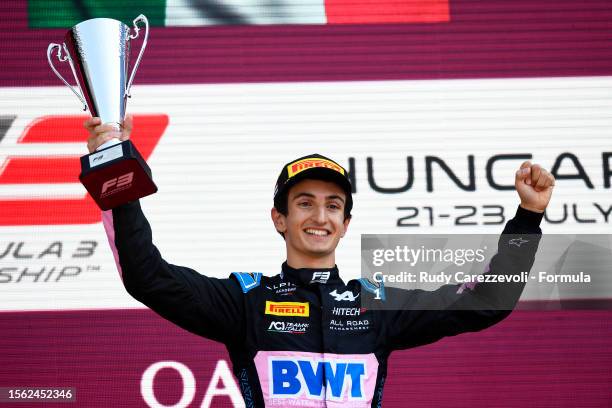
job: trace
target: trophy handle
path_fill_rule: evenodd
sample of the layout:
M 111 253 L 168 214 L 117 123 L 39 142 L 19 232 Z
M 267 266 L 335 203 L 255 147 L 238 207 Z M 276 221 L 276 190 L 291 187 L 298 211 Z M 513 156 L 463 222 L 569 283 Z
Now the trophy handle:
M 143 42 L 138 56 L 132 69 L 128 83 L 126 87 L 126 96 L 131 98 L 130 92 L 133 80 L 143 54 L 147 44 L 148 35 L 149 31 L 149 26 L 148 19 L 142 14 L 141 14 L 133 20 L 134 34 L 130 34 L 129 39 L 132 40 L 138 38 L 140 29 L 138 26 L 138 22 L 143 22 L 145 26 L 145 32 Z
M 61 55 L 62 45 L 55 43 L 50 43 L 47 50 L 47 56 L 48 62 L 51 68 L 56 75 L 66 86 L 70 88 L 83 104 L 83 108 L 84 112 L 87 108 L 87 105 L 85 100 L 82 95 L 77 92 L 72 85 L 70 85 L 56 69 L 54 66 L 52 59 L 52 53 L 55 48 L 58 49 L 57 53 L 57 57 L 60 62 L 64 62 L 69 61 L 70 64 L 68 53 L 64 56 Z M 71 67 L 73 70 L 74 75 L 74 70 L 71 63 Z M 80 85 L 79 88 L 80 91 Z

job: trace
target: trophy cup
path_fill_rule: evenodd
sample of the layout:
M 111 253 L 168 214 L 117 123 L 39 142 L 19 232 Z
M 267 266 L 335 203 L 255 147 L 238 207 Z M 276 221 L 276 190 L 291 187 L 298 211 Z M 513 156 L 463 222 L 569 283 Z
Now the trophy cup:
M 148 36 L 148 20 L 142 13 L 133 21 L 134 31 L 133 35 L 128 26 L 117 20 L 106 18 L 96 18 L 84 21 L 71 28 L 67 33 L 62 44 L 50 43 L 47 50 L 47 58 L 51 68 L 64 84 L 70 88 L 83 104 L 83 110 L 89 109 L 92 115 L 100 117 L 103 124 L 111 124 L 117 131 L 121 131 L 127 100 L 134 77 L 146 45 Z M 100 146 L 94 153 L 81 157 L 81 172 L 79 179 L 102 210 L 107 210 L 156 192 L 157 188 L 152 179 L 151 170 L 130 140 L 124 141 L 113 139 Z M 144 23 L 145 33 L 140 51 L 128 80 L 128 66 L 130 51 L 130 41 L 139 36 L 139 22 Z M 53 65 L 52 54 L 57 49 L 56 57 L 61 62 L 68 61 L 77 85 L 79 92 L 66 81 Z

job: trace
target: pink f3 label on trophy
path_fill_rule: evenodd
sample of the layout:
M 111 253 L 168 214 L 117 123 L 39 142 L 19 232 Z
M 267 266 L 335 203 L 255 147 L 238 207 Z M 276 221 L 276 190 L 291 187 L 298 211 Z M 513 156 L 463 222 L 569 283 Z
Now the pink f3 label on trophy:
M 83 104 L 84 110 L 89 109 L 92 115 L 100 117 L 103 124 L 110 124 L 120 132 L 125 115 L 126 104 L 135 75 L 147 43 L 149 27 L 147 18 L 141 14 L 133 22 L 133 31 L 121 21 L 107 18 L 96 18 L 84 21 L 71 28 L 66 34 L 62 44 L 50 43 L 47 50 L 47 58 L 53 72 L 70 88 Z M 101 209 L 106 210 L 157 192 L 157 187 L 153 181 L 150 168 L 130 140 L 122 141 L 113 139 L 100 146 L 94 153 L 81 157 L 81 172 L 79 179 Z M 139 23 L 143 23 L 145 28 L 144 36 L 141 48 L 128 79 L 130 47 L 131 40 L 138 38 L 140 30 Z M 61 62 L 68 62 L 76 82 L 77 90 L 67 82 L 54 66 L 52 56 L 55 50 L 57 59 Z

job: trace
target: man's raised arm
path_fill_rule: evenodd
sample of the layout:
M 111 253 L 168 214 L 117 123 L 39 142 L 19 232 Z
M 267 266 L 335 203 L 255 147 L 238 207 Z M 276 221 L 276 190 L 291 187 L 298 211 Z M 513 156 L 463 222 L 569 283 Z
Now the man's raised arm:
M 434 291 L 414 290 L 407 291 L 395 288 L 385 288 L 387 303 L 386 309 L 392 308 L 396 310 L 383 313 L 384 324 L 387 329 L 387 340 L 391 349 L 403 349 L 433 342 L 443 337 L 471 331 L 477 331 L 493 325 L 508 316 L 518 300 L 526 282 L 485 281 L 474 284 L 452 285 L 445 285 Z M 492 258 L 485 275 L 518 275 L 532 268 L 541 234 L 540 223 L 551 196 L 555 178 L 538 165 L 533 165 L 529 162 L 524 162 L 516 173 L 515 184 L 521 203 L 514 218 L 508 222 L 499 240 L 497 254 Z
M 199 335 L 228 344 L 243 338 L 244 322 L 244 311 L 243 294 L 238 283 L 232 279 L 219 279 L 206 277 L 189 268 L 170 264 L 163 259 L 159 251 L 153 244 L 151 228 L 141 209 L 139 200 L 103 212 L 103 222 L 116 263 L 124 285 L 130 295 L 162 316 L 183 328 Z M 112 129 L 100 124 L 99 118 L 90 118 L 84 125 L 90 133 L 88 148 L 92 151 L 109 139 L 116 137 L 125 140 L 129 137 L 133 121 L 128 116 L 122 134 L 114 133 Z

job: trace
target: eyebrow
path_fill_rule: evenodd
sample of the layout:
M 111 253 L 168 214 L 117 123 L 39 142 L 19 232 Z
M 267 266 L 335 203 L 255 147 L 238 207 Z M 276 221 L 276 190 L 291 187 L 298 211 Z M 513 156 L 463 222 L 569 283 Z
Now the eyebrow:
M 295 200 L 301 197 L 316 198 L 314 194 L 309 193 L 305 192 L 301 192 L 303 193 L 300 193 L 293 198 L 293 200 Z M 328 200 L 333 199 L 338 199 L 343 203 L 345 203 L 345 199 L 338 195 L 331 195 L 324 197 Z

